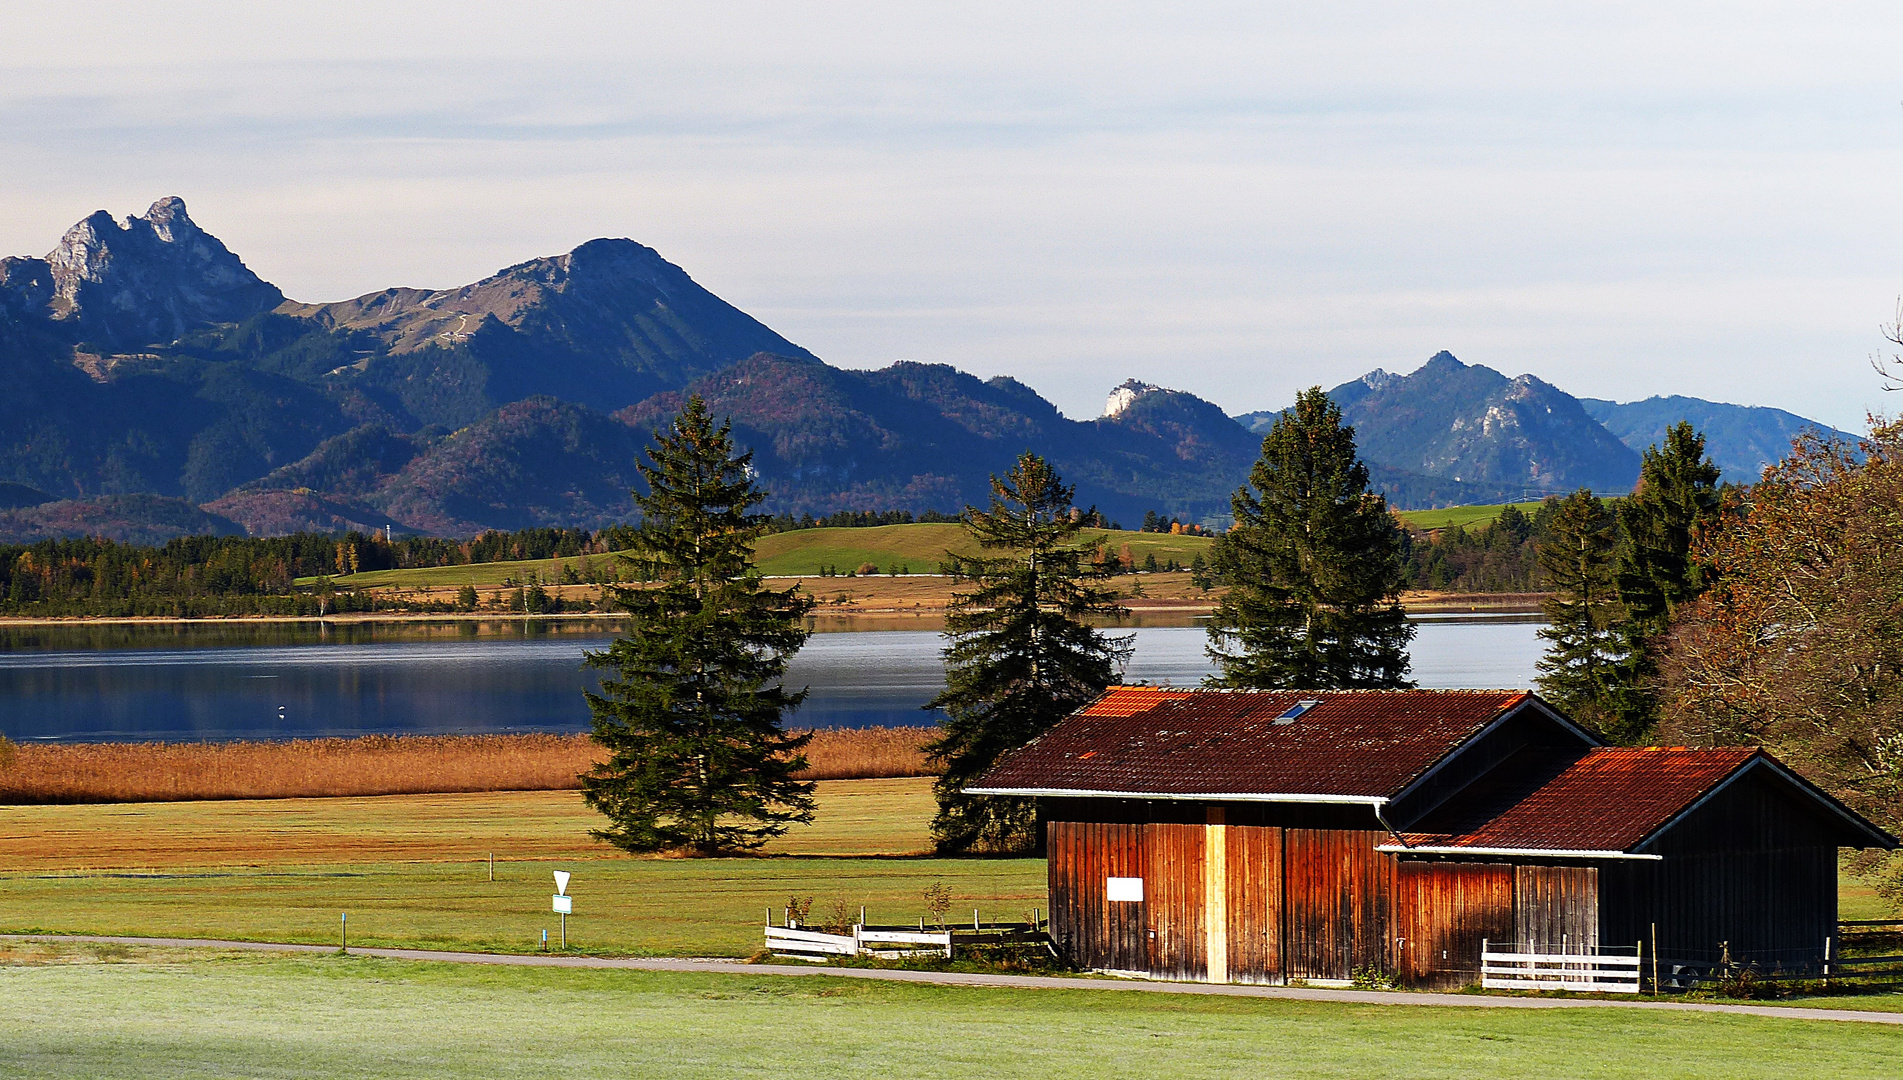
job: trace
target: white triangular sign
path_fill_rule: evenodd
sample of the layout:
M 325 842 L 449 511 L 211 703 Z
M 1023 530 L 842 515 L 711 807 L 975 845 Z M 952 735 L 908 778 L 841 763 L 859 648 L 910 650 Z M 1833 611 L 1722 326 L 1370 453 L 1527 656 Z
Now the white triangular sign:
M 558 895 L 565 895 L 568 882 L 571 876 L 569 871 L 553 871 Z

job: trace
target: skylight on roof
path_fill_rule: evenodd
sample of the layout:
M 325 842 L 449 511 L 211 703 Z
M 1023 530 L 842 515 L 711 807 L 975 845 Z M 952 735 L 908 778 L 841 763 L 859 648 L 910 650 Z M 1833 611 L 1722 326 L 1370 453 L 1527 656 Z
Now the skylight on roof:
M 1292 724 L 1295 720 L 1321 703 L 1319 700 L 1307 699 L 1298 702 L 1273 718 L 1272 723 L 1278 725 Z

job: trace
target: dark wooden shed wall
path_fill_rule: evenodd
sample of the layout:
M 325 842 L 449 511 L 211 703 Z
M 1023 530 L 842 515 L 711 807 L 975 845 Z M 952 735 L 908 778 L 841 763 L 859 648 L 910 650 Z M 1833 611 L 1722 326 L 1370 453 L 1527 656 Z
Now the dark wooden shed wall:
M 1643 849 L 1665 857 L 1660 861 L 1609 863 L 1601 874 L 1602 938 L 1610 943 L 1649 942 L 1656 922 L 1660 957 L 1693 961 L 1716 959 L 1727 942 L 1733 958 L 1776 963 L 1819 959 L 1826 939 L 1837 931 L 1837 844 L 1841 830 L 1813 800 L 1800 796 L 1763 768 L 1755 768 L 1712 797 Z

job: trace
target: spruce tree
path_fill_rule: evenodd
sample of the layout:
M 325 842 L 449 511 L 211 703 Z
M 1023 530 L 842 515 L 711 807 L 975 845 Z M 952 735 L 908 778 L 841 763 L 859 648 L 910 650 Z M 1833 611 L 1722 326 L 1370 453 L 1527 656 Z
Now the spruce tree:
M 1644 454 L 1639 482 L 1632 495 L 1618 504 L 1617 515 L 1621 533 L 1616 562 L 1617 587 L 1638 635 L 1649 639 L 1663 633 L 1677 609 L 1703 591 L 1703 576 L 1691 553 L 1695 533 L 1717 518 L 1721 499 L 1717 486 L 1720 471 L 1705 455 L 1705 439 L 1689 422 L 1681 422 L 1669 428 L 1663 445 L 1650 447 Z
M 1643 706 L 1634 700 L 1631 650 L 1625 628 L 1625 610 L 1616 586 L 1614 560 L 1617 547 L 1617 524 L 1614 513 L 1589 490 L 1582 489 L 1556 502 L 1546 524 L 1547 535 L 1538 550 L 1538 561 L 1551 595 L 1541 606 L 1550 624 L 1537 632 L 1550 646 L 1538 663 L 1540 693 L 1568 715 L 1614 739 L 1630 728 Z
M 581 777 L 584 801 L 610 821 L 593 835 L 630 851 L 690 850 L 702 854 L 752 848 L 813 817 L 812 785 L 792 778 L 806 764 L 800 752 L 812 736 L 786 734 L 781 716 L 798 705 L 807 691 L 790 691 L 781 683 L 787 660 L 808 637 L 803 620 L 812 603 L 795 589 L 767 590 L 753 565 L 752 543 L 766 530 L 766 516 L 748 512 L 766 497 L 750 477 L 751 453 L 735 454 L 728 424 L 715 427 L 701 399 L 696 396 L 656 439 L 641 470 L 650 490 L 633 494 L 643 518 L 624 559 L 647 587 L 610 587 L 611 602 L 629 616 L 627 631 L 604 651 L 588 654 L 589 665 L 612 670 L 598 694 L 589 694 L 594 740 L 611 755 Z
M 1288 689 L 1400 688 L 1409 686 L 1407 646 L 1414 632 L 1397 600 L 1405 580 L 1404 537 L 1381 496 L 1368 492 L 1368 470 L 1357 458 L 1353 428 L 1342 426 L 1340 408 L 1318 387 L 1304 391 L 1264 438 L 1262 456 L 1250 474 L 1250 485 L 1237 491 L 1232 500 L 1236 524 L 1214 546 L 1214 568 L 1231 586 L 1210 622 L 1208 653 L 1220 669 L 1208 684 L 1235 688 Z
M 1130 639 L 1110 637 L 1081 621 L 1087 617 L 1124 615 L 1113 593 L 1091 582 L 1091 544 L 1078 540 L 1088 513 L 1072 518 L 1073 491 L 1041 457 L 1026 452 L 1003 477 L 994 476 L 989 509 L 966 508 L 966 527 L 983 552 L 973 557 L 953 556 L 946 566 L 958 587 L 947 615 L 946 688 L 927 706 L 944 709 L 948 718 L 927 753 L 944 770 L 935 785 L 939 808 L 931 829 L 940 851 L 1025 851 L 1037 843 L 1034 801 L 1029 798 L 963 795 L 961 789 L 991 768 L 1001 755 L 1030 741 L 1117 681 L 1131 650 Z
M 1618 503 L 1615 513 L 1620 528 L 1614 566 L 1616 587 L 1624 609 L 1620 630 L 1626 659 L 1618 667 L 1607 701 L 1616 706 L 1616 715 L 1605 718 L 1605 734 L 1614 741 L 1629 744 L 1643 740 L 1657 723 L 1659 710 L 1656 689 L 1660 643 L 1677 611 L 1704 591 L 1704 573 L 1691 552 L 1697 532 L 1717 520 L 1721 498 L 1717 485 L 1720 471 L 1704 454 L 1705 440 L 1689 423 L 1681 421 L 1668 429 L 1664 443 L 1650 447 L 1644 454 L 1639 482 L 1632 495 Z

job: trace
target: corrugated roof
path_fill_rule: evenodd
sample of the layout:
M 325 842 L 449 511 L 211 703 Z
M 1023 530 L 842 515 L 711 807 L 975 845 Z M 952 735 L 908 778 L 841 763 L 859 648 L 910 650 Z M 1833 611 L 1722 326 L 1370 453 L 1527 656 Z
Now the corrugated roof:
M 1309 795 L 1370 800 L 1392 796 L 1437 760 L 1530 695 L 1520 691 L 1339 691 L 1255 692 L 1116 687 L 1027 746 L 1008 755 L 971 789 L 1193 797 L 1199 795 Z M 1276 723 L 1276 718 L 1306 700 L 1319 703 L 1290 722 Z
M 1411 847 L 1628 852 L 1758 755 L 1755 749 L 1597 748 L 1584 751 L 1523 750 L 1402 833 Z

